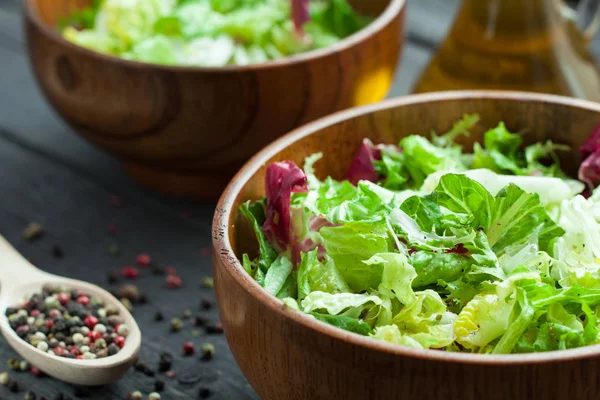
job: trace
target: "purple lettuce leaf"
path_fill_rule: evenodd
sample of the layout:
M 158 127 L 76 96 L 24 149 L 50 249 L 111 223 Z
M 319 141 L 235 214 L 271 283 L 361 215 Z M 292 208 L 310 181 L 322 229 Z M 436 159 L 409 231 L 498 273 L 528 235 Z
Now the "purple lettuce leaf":
M 583 159 L 586 159 L 590 155 L 594 153 L 600 152 L 600 124 L 594 130 L 586 141 L 580 148 L 580 153 Z
M 310 20 L 309 7 L 309 0 L 290 0 L 291 2 L 292 18 L 296 32 L 301 35 L 304 35 L 304 30 L 303 28 L 304 24 Z
M 596 188 L 600 183 L 600 151 L 598 151 L 589 155 L 582 163 L 579 169 L 578 175 L 578 179 L 587 184 L 590 189 Z
M 308 192 L 307 178 L 303 171 L 291 161 L 284 161 L 270 164 L 267 168 L 266 173 L 266 181 L 267 217 L 263 226 L 263 231 L 270 242 L 279 252 L 283 252 L 289 247 L 291 239 L 291 225 L 290 204 L 291 194 L 294 192 Z
M 361 180 L 367 180 L 376 183 L 378 179 L 377 173 L 373 162 L 382 158 L 381 150 L 377 147 L 368 139 L 364 139 L 362 144 L 355 156 L 353 161 L 347 174 L 347 178 L 354 186 Z

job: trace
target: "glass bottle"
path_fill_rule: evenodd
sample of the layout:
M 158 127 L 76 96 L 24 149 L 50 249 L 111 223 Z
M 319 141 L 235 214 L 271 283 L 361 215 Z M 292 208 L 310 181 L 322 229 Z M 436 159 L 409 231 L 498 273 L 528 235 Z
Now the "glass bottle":
M 599 22 L 597 2 L 582 0 L 577 12 L 567 6 L 560 0 L 463 0 L 462 6 L 449 35 L 415 86 L 414 92 L 468 89 L 494 89 L 530 91 L 564 95 L 592 100 L 600 102 L 600 76 L 588 48 L 589 41 L 593 37 Z M 585 29 L 581 28 L 584 19 L 588 21 Z M 590 14 L 590 9 L 597 10 Z

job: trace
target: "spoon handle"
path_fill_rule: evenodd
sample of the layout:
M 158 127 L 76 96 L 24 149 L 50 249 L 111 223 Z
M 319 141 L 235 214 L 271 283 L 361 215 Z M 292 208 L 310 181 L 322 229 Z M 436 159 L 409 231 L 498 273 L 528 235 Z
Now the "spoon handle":
M 5 293 L 11 287 L 13 287 L 42 278 L 48 274 L 38 269 L 22 256 L 4 237 L 0 235 L 0 290 Z

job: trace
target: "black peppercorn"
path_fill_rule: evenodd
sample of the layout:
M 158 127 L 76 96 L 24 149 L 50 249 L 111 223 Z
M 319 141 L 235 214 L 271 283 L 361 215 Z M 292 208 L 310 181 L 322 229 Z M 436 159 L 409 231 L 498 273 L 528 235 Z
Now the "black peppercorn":
M 208 398 L 211 394 L 211 392 L 209 388 L 204 386 L 201 386 L 199 389 L 198 396 L 199 394 L 199 398 L 203 399 Z
M 157 379 L 154 383 L 154 388 L 156 392 L 161 392 L 163 391 L 165 386 L 165 382 L 163 380 L 159 379 Z

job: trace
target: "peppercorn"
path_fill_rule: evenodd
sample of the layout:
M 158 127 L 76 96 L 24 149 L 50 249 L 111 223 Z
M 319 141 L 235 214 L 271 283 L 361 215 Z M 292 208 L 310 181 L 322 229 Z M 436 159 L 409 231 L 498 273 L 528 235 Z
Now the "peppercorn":
M 205 326 L 209 320 L 209 316 L 206 314 L 203 313 L 196 315 L 193 322 L 195 326 Z
M 192 314 L 193 313 L 189 310 L 185 310 L 182 315 L 183 320 L 184 319 L 188 319 L 191 318 Z
M 212 277 L 205 277 L 201 282 L 201 287 L 206 288 L 214 288 L 214 281 Z
M 130 266 L 125 266 L 121 269 L 121 273 L 124 278 L 129 279 L 135 279 L 139 277 L 139 271 L 137 268 Z
M 148 297 L 144 294 L 140 294 L 141 295 L 137 298 L 139 304 L 147 304 L 148 302 Z
M 7 362 L 7 368 L 10 370 L 19 370 L 20 366 L 20 361 L 16 359 L 8 359 Z
M 167 287 L 173 289 L 178 288 L 182 286 L 182 282 L 181 278 L 177 275 L 168 275 L 166 279 L 167 285 Z
M 210 310 L 211 309 L 213 305 L 213 301 L 209 298 L 207 297 L 203 297 L 201 300 L 201 309 L 208 310 Z
M 159 322 L 164 320 L 164 315 L 159 311 L 155 312 L 154 321 Z
M 212 359 L 214 356 L 216 352 L 216 350 L 214 345 L 210 343 L 204 343 L 201 347 L 202 355 L 202 359 L 207 361 Z
M 125 308 L 130 312 L 134 311 L 133 310 L 133 306 L 130 300 L 125 298 L 120 299 L 120 301 Z
M 130 398 L 133 400 L 142 400 L 143 396 L 141 392 L 139 391 L 134 391 L 136 392 L 132 392 Z
M 117 273 L 113 271 L 111 272 L 109 272 L 107 276 L 107 282 L 110 284 L 114 284 L 118 282 L 119 281 L 119 277 Z
M 148 399 L 149 400 L 159 400 L 161 399 L 161 395 L 159 393 L 153 392 L 149 394 Z
M 163 380 L 159 379 L 156 379 L 154 383 L 154 388 L 156 392 L 161 392 L 163 391 L 165 386 L 165 382 Z
M 26 361 L 21 361 L 19 364 L 19 370 L 23 372 L 28 371 L 30 367 L 28 362 Z
M 0 385 L 6 386 L 7 385 L 8 385 L 11 379 L 7 372 L 4 372 L 0 373 Z
M 11 380 L 8 384 L 8 388 L 11 392 L 16 393 L 19 391 L 19 386 L 17 382 L 13 380 Z
M 115 257 L 119 255 L 120 251 L 120 250 L 117 244 L 114 243 L 109 245 L 108 250 L 111 255 Z
M 216 323 L 211 325 L 206 326 L 206 333 L 211 334 L 218 334 L 223 333 L 223 328 L 221 323 L 219 322 Z
M 195 345 L 191 342 L 185 342 L 183 345 L 183 351 L 184 355 L 193 355 L 195 352 Z
M 31 391 L 27 391 L 24 396 L 24 400 L 36 400 L 37 397 L 35 393 Z
M 137 300 L 140 294 L 138 289 L 137 286 L 131 284 L 128 284 L 121 286 L 119 290 L 119 297 L 121 298 L 125 298 L 133 302 Z
M 162 373 L 170 370 L 172 366 L 172 356 L 171 354 L 166 352 L 162 352 L 161 354 L 160 352 L 160 357 L 159 361 L 158 370 Z
M 154 275 L 164 275 L 165 272 L 163 267 L 156 264 L 152 264 L 151 269 L 151 273 Z
M 136 258 L 136 264 L 141 267 L 149 267 L 152 261 L 151 257 L 147 254 L 139 254 Z
M 199 394 L 199 398 L 204 399 L 210 397 L 211 393 L 210 389 L 209 388 L 205 386 L 200 386 L 198 394 Z
M 64 257 L 64 251 L 59 245 L 55 245 L 52 250 L 52 253 L 55 258 L 60 258 Z
M 23 232 L 23 238 L 27 240 L 32 241 L 42 236 L 44 232 L 43 233 L 43 228 L 41 224 L 34 222 L 30 222 L 26 227 Z
M 171 321 L 171 331 L 174 332 L 178 332 L 180 331 L 182 327 L 182 323 L 180 319 L 176 318 L 173 318 Z

